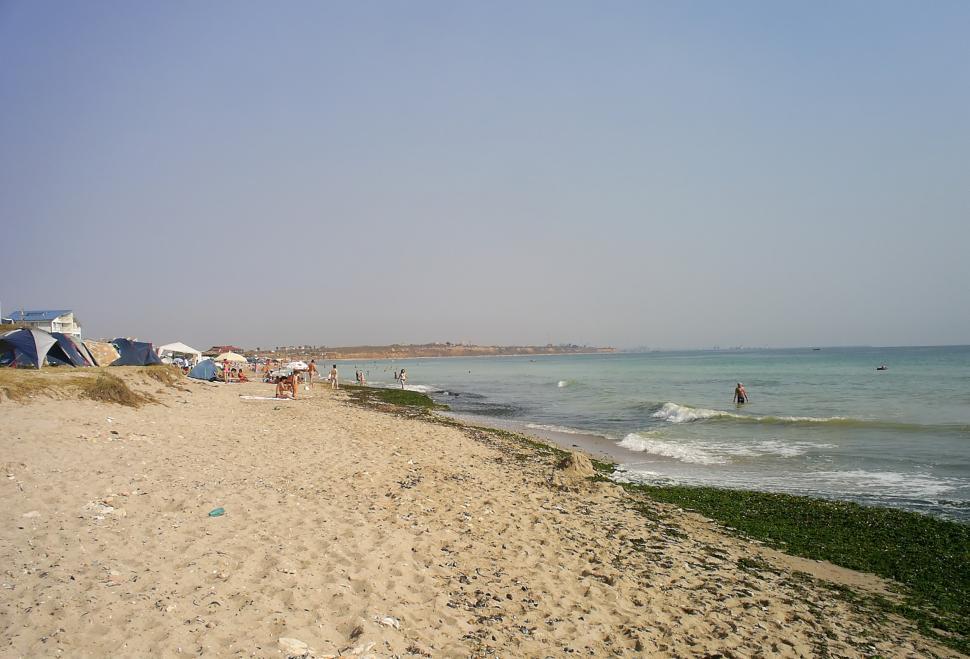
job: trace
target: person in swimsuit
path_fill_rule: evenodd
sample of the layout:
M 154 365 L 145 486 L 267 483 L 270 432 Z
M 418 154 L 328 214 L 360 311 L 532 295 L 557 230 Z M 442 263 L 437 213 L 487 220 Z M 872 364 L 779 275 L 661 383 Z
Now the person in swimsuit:
M 745 404 L 748 398 L 747 393 L 742 383 L 738 382 L 735 390 L 733 400 L 738 404 Z
M 336 364 L 333 364 L 330 374 L 331 388 L 334 389 L 339 389 L 338 372 Z
M 308 369 L 307 374 L 307 378 L 308 388 L 312 389 L 313 378 L 317 371 L 315 360 L 311 359 Z
M 401 388 L 404 389 L 406 383 L 407 377 L 405 369 L 401 369 L 399 376 L 399 379 L 401 384 Z

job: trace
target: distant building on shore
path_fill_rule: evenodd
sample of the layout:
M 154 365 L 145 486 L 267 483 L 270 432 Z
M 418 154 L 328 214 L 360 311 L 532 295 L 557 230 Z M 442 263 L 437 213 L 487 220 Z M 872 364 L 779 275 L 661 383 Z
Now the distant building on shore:
M 13 324 L 34 329 L 39 329 L 49 332 L 59 332 L 81 338 L 81 324 L 76 318 L 72 310 L 18 310 L 1 319 L 3 324 Z
M 245 349 L 231 345 L 227 345 L 225 346 L 213 346 L 201 354 L 208 357 L 214 357 L 226 352 L 233 352 L 239 354 L 243 353 Z

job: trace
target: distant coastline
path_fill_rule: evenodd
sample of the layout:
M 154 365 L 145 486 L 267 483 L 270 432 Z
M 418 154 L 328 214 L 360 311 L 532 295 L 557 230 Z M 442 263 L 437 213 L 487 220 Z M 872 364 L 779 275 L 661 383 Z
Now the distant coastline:
M 594 354 L 613 353 L 617 350 L 612 347 L 599 347 L 574 345 L 518 346 L 486 346 L 462 344 L 433 343 L 431 344 L 396 344 L 380 346 L 319 347 L 301 346 L 286 347 L 276 350 L 247 351 L 247 355 L 290 358 L 301 357 L 342 360 L 355 359 L 407 359 L 441 357 L 514 356 L 528 356 L 578 354 Z

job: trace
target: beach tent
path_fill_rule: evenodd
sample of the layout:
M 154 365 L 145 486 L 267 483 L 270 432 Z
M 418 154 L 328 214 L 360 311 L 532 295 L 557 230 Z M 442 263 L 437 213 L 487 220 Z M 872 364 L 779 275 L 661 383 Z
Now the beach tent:
M 201 352 L 181 342 L 176 342 L 161 346 L 157 349 L 158 355 L 161 358 L 180 356 L 188 359 L 190 363 L 195 364 L 201 360 L 202 356 Z
M 194 366 L 189 372 L 188 377 L 201 380 L 212 381 L 217 380 L 217 370 L 214 362 L 210 359 L 204 359 Z
M 225 361 L 247 363 L 246 358 L 234 352 L 223 352 L 215 358 L 215 361 L 220 362 Z
M 91 353 L 84 344 L 84 343 L 81 339 L 70 334 L 64 334 L 68 341 L 72 344 L 85 360 L 87 366 L 96 366 L 97 362 Z
M 94 359 L 94 365 L 101 366 L 108 366 L 119 358 L 120 355 L 116 348 L 110 343 L 85 339 L 82 343 Z
M 161 361 L 155 352 L 151 343 L 134 341 L 129 339 L 117 338 L 112 343 L 119 352 L 120 357 L 109 365 L 114 366 L 122 366 L 126 365 L 141 366 L 146 365 L 161 364 Z
M 68 335 L 58 332 L 54 332 L 50 335 L 57 341 L 57 345 L 52 347 L 47 356 L 47 362 L 56 365 L 68 365 L 76 367 L 81 367 L 90 366 L 86 359 Z
M 12 367 L 29 368 L 41 368 L 51 348 L 57 345 L 57 340 L 46 332 L 36 329 L 19 329 L 3 334 L 0 338 L 0 365 Z

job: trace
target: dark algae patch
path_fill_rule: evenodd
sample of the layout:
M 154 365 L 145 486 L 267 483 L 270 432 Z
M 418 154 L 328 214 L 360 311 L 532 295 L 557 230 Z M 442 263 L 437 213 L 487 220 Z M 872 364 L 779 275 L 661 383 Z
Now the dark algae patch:
M 707 516 L 750 537 L 792 554 L 878 575 L 901 583 L 901 601 L 891 602 L 884 598 L 873 598 L 873 603 L 888 611 L 906 616 L 916 622 L 923 632 L 964 653 L 970 652 L 970 526 L 905 511 L 789 495 L 703 487 L 626 485 L 627 490 L 642 492 L 655 500 L 674 504 Z
M 429 410 L 440 410 L 447 409 L 447 406 L 435 403 L 430 397 L 423 393 L 403 389 L 389 388 L 382 388 L 349 385 L 342 387 L 354 401 L 363 404 L 380 404 Z

